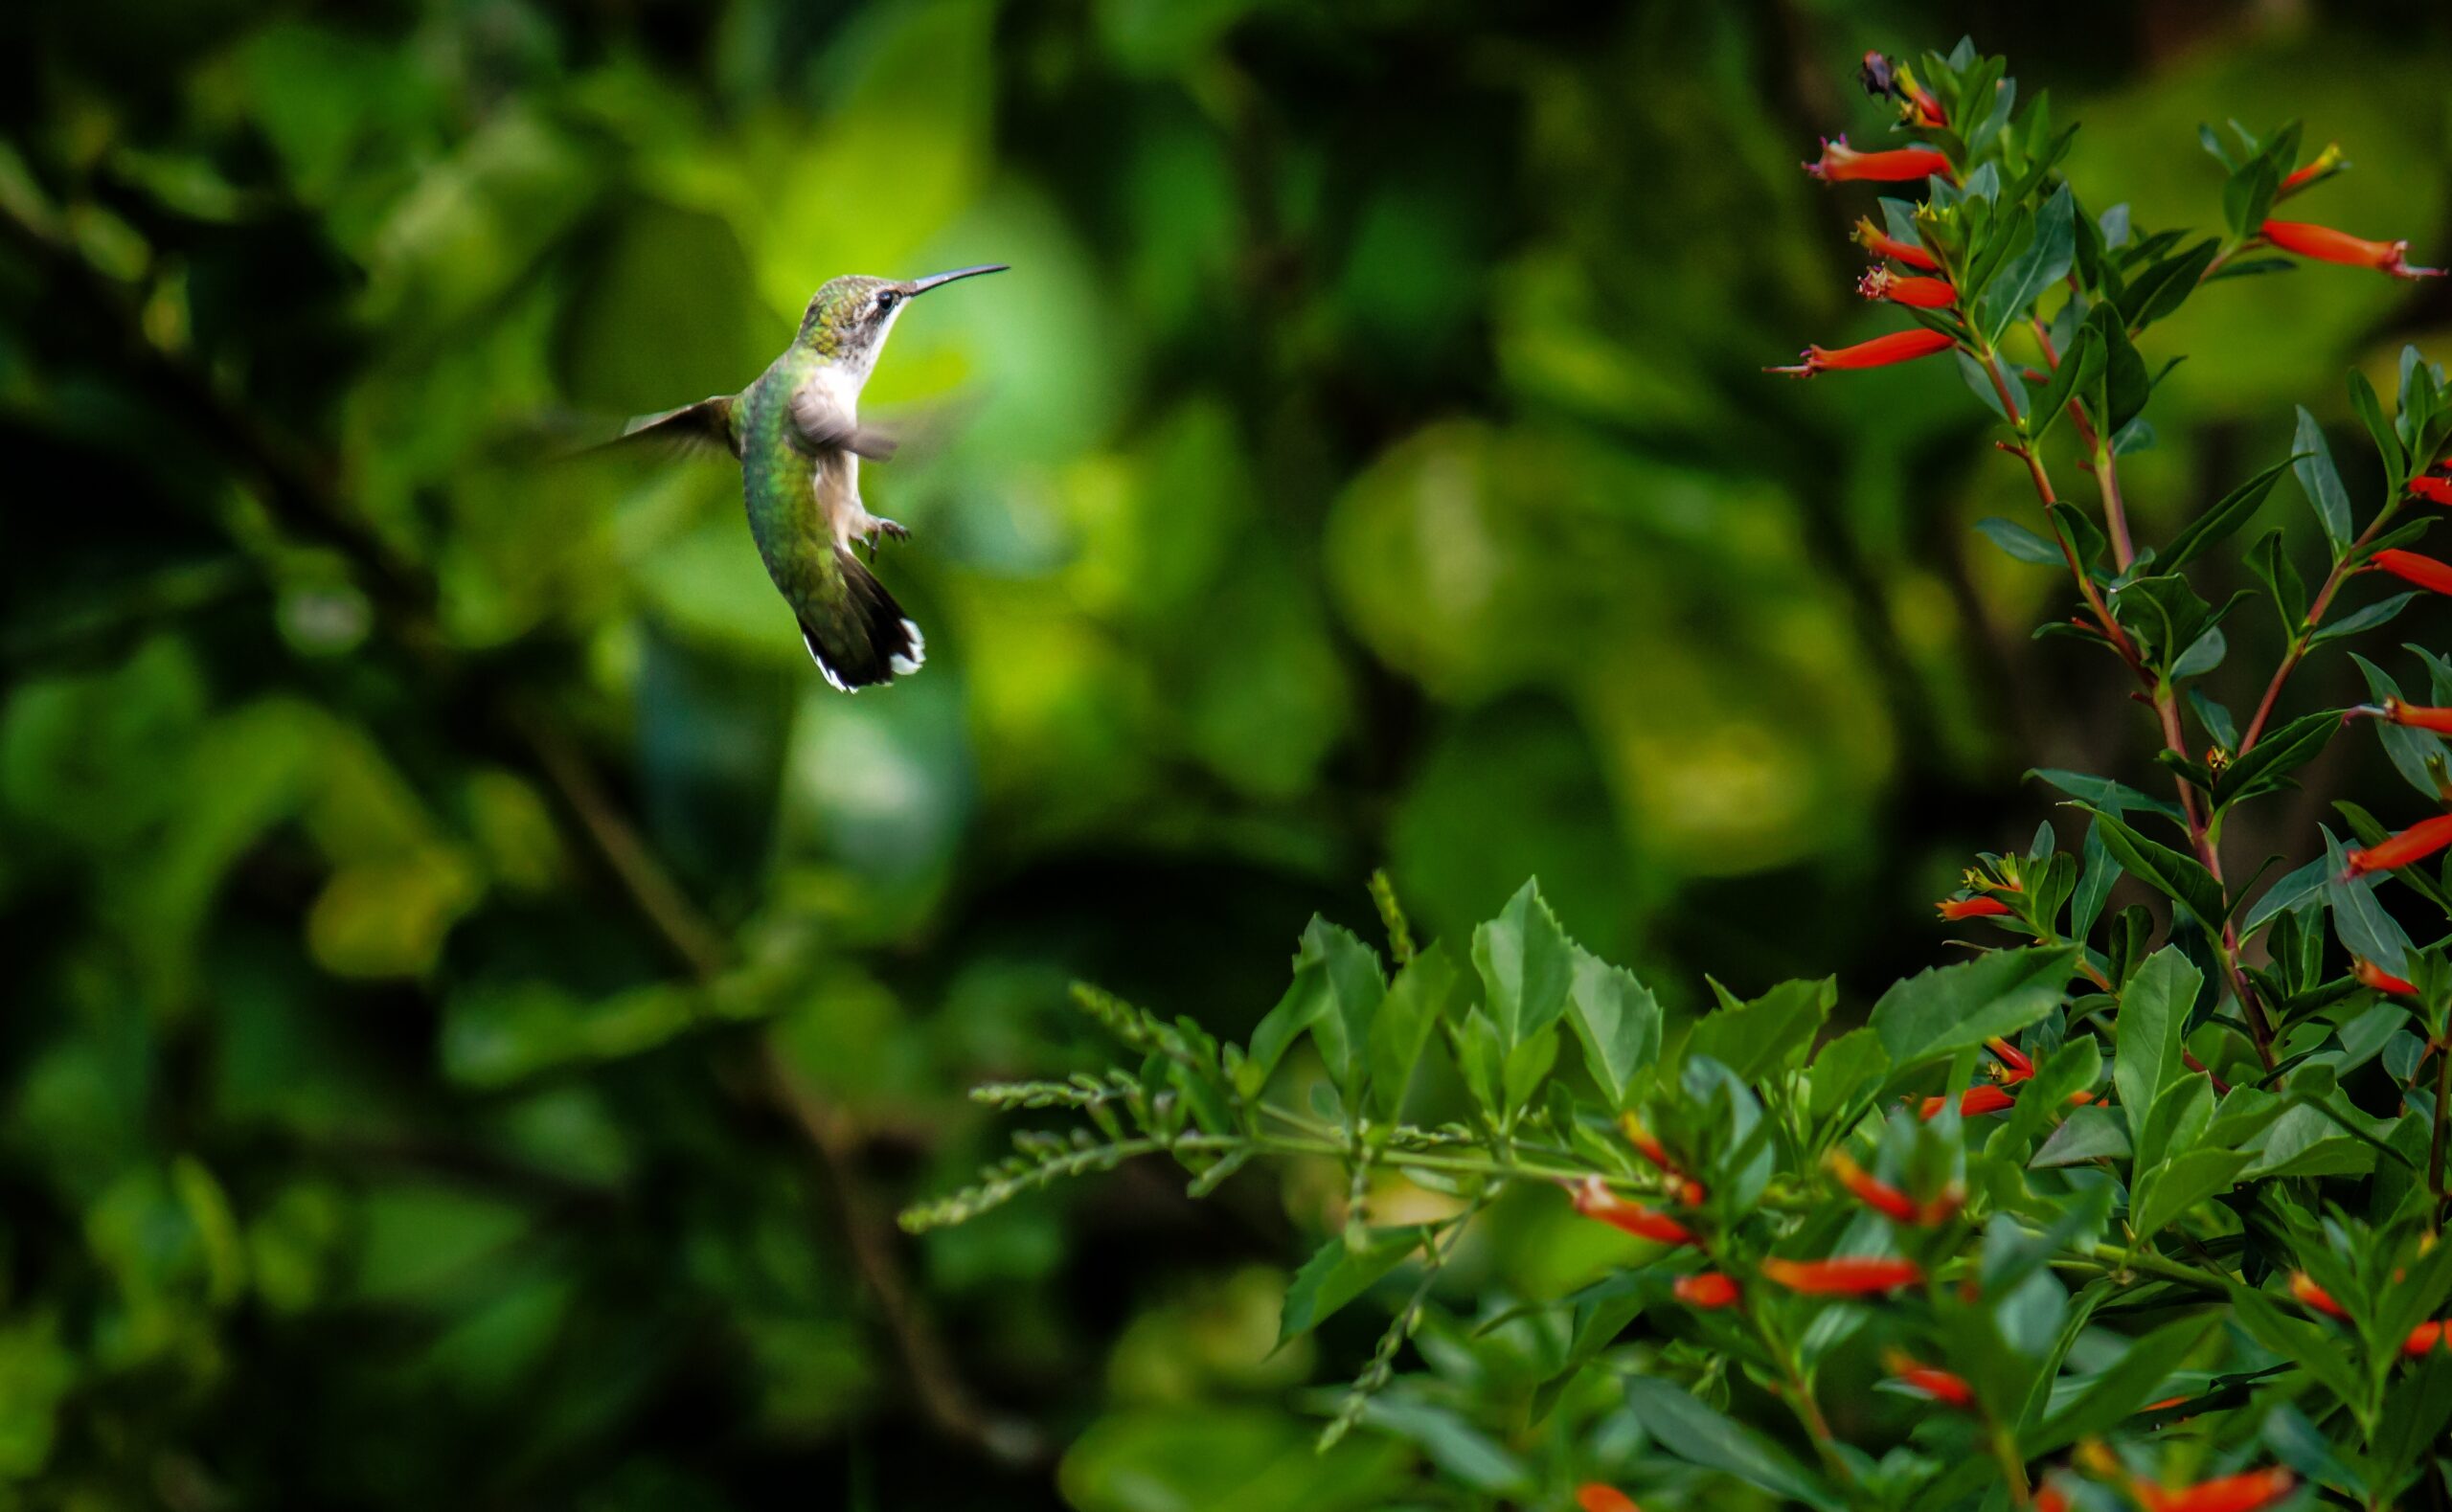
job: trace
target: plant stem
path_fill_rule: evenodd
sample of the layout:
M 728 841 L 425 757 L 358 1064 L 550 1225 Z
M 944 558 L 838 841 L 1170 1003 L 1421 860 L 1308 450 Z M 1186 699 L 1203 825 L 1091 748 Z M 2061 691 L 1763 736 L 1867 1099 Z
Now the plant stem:
M 2390 502 L 2371 524 L 2334 562 L 2300 627 L 2266 688 L 2248 729 L 2243 733 L 2236 756 L 2243 756 L 2253 749 L 2263 731 L 2284 684 L 2305 654 L 2337 592 L 2355 569 L 2351 564 L 2360 560 L 2362 553 L 2398 511 L 2399 502 Z
M 2447 1114 L 2452 1112 L 2452 1046 L 2441 1046 L 2437 1049 L 2438 1068 L 2428 1169 L 2428 1185 L 2437 1201 L 2439 1215 L 2446 1199 L 2445 1175 L 2447 1141 Z

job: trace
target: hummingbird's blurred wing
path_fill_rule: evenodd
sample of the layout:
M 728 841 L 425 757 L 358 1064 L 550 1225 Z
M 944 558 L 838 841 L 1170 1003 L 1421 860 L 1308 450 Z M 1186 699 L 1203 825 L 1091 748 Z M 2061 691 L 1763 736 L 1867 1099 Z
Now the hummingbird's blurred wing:
M 715 395 L 685 407 L 631 419 L 609 446 L 662 443 L 683 451 L 740 457 L 740 442 L 733 422 L 735 395 Z
M 834 387 L 821 379 L 802 383 L 791 395 L 788 405 L 795 443 L 801 450 L 813 455 L 829 451 L 847 451 L 874 462 L 890 460 L 899 444 L 893 436 L 873 426 L 862 426 L 847 414 L 837 398 Z

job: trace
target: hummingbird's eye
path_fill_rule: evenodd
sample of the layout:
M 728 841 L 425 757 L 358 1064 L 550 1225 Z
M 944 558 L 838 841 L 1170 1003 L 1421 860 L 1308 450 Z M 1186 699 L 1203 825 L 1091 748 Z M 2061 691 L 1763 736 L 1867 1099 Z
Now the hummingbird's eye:
M 897 291 L 886 289 L 877 296 L 875 307 L 879 314 L 889 313 L 895 308 L 900 297 Z

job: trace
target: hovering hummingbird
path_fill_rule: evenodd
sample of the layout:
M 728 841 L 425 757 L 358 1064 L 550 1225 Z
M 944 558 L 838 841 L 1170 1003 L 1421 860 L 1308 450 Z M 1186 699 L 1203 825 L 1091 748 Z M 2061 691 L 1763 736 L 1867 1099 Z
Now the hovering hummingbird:
M 1006 265 L 976 265 L 906 282 L 848 274 L 826 282 L 811 299 L 793 343 L 745 390 L 630 421 L 620 440 L 662 440 L 725 450 L 740 461 L 748 523 L 772 581 L 795 613 L 809 653 L 831 687 L 849 692 L 916 671 L 925 659 L 921 631 L 851 549 L 857 540 L 874 555 L 877 536 L 908 539 L 906 528 L 865 509 L 858 487 L 859 460 L 884 461 L 896 450 L 893 437 L 857 421 L 857 400 L 896 321 L 912 298 L 958 280 L 1003 271 Z

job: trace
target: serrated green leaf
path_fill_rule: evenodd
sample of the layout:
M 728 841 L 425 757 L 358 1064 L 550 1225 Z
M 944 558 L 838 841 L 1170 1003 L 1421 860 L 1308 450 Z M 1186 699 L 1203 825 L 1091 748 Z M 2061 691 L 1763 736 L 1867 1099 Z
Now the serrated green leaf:
M 2010 1034 L 2040 1019 L 2062 1001 L 2077 954 L 2074 947 L 2038 947 L 1996 951 L 1976 960 L 1928 970 L 1896 983 L 1875 1004 L 1869 1021 L 1897 1075 L 1982 1045 L 1989 1037 Z
M 1837 1000 L 1836 980 L 1786 982 L 1745 1004 L 1710 1013 L 1693 1027 L 1687 1053 L 1707 1055 L 1718 1061 L 1744 1082 L 1757 1081 L 1784 1063 L 1801 1058 Z
M 1359 1297 L 1426 1243 L 1437 1228 L 1427 1224 L 1368 1230 L 1358 1246 L 1344 1235 L 1332 1236 L 1297 1273 L 1287 1290 L 1282 1313 L 1278 1345 L 1312 1330 Z
M 1497 918 L 1475 929 L 1472 959 L 1484 984 L 1490 1014 L 1505 1046 L 1510 1049 L 1555 1022 L 1565 1010 L 1575 973 L 1575 950 L 1539 893 L 1537 881 L 1528 881 L 1510 901 Z

